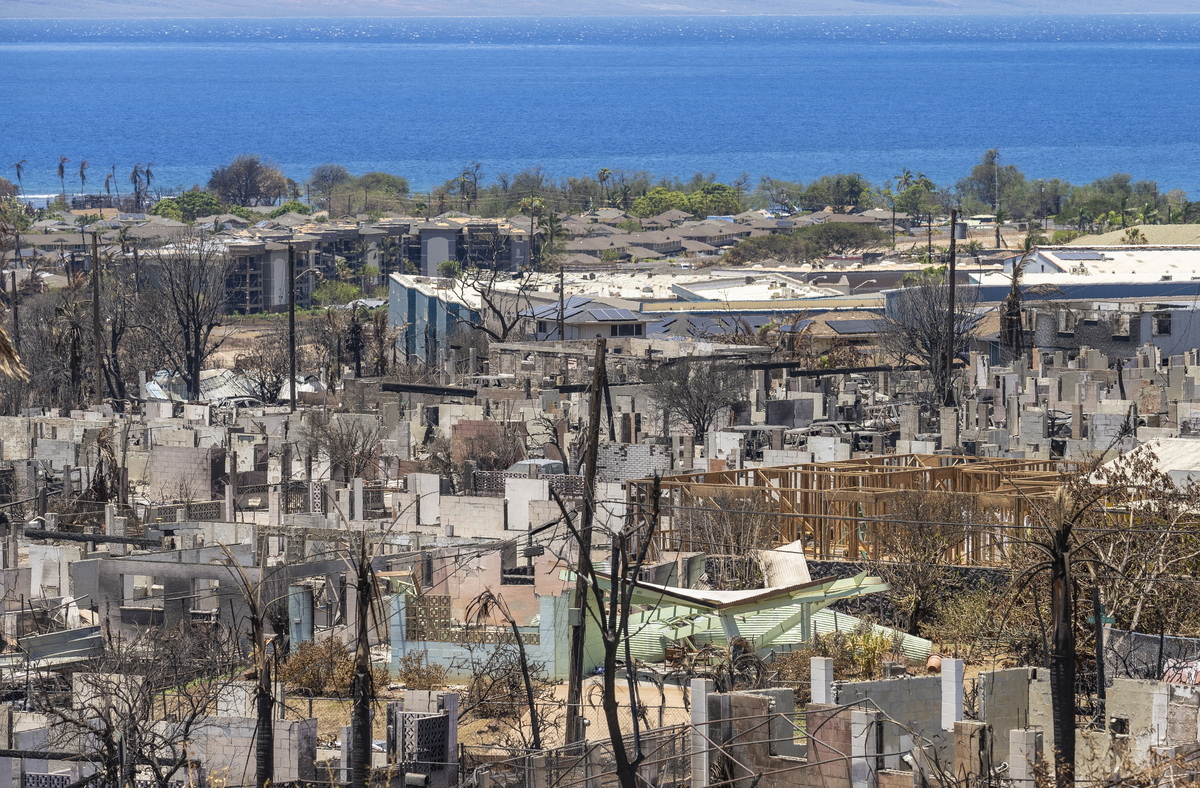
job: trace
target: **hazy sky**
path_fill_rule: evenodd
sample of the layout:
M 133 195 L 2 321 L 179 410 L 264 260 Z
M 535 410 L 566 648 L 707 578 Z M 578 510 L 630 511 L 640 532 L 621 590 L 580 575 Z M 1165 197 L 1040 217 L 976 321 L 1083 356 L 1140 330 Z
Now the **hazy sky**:
M 1119 13 L 1200 13 L 1200 0 L 467 0 L 0 0 L 0 18 L 124 17 L 253 17 L 370 16 L 503 16 L 516 15 L 567 16 L 572 15 L 787 14 L 1067 13 L 1072 14 Z

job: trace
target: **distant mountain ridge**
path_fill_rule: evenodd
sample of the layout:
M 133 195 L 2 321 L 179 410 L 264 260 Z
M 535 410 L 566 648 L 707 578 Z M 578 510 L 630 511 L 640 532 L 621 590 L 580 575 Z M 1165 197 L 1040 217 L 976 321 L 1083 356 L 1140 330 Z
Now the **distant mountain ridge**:
M 509 16 L 740 15 L 891 14 L 1023 14 L 1200 13 L 1200 0 L 749 0 L 4 0 L 0 5 L 0 18 L 203 18 L 302 17 Z

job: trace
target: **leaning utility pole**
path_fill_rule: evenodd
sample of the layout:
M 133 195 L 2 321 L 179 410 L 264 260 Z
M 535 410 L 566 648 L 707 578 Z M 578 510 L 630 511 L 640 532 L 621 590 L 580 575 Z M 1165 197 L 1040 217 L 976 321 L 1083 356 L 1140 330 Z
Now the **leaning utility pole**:
M 289 242 L 288 247 L 288 287 L 289 305 L 288 320 L 289 342 L 289 412 L 295 413 L 296 408 L 296 355 L 295 312 L 296 301 L 295 286 L 295 253 L 294 246 Z
M 95 385 L 94 399 L 96 406 L 100 404 L 103 398 L 102 391 L 103 372 L 101 359 L 102 349 L 100 313 L 100 262 L 98 252 L 98 234 L 93 230 L 92 235 L 92 269 L 91 273 L 92 287 L 92 310 L 94 342 Z
M 606 360 L 606 340 L 600 336 L 596 341 L 596 352 L 589 401 L 589 415 L 584 472 L 584 495 L 582 516 L 578 532 L 576 580 L 572 616 L 578 617 L 571 627 L 565 734 L 564 743 L 570 744 L 583 740 L 581 710 L 586 614 L 589 589 L 586 574 L 580 570 L 585 556 L 590 556 L 593 523 L 596 506 L 596 493 L 595 486 L 601 415 L 601 391 L 607 387 Z
M 956 352 L 956 241 L 955 236 L 957 216 L 957 209 L 950 209 L 950 226 L 949 257 L 947 273 L 948 297 L 947 327 L 945 361 L 945 390 L 943 394 L 943 404 L 948 407 L 953 407 L 955 403 L 952 378 L 953 362 Z

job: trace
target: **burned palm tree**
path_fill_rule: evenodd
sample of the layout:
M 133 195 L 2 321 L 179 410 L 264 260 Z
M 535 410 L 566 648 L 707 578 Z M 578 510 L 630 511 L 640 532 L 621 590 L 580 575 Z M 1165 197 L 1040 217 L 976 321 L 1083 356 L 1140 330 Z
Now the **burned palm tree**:
M 60 160 L 57 168 L 57 172 L 62 189 L 62 196 L 65 203 L 66 199 L 65 180 L 65 173 L 66 171 L 65 166 L 69 159 L 65 156 L 60 156 Z
M 1030 295 L 1039 296 L 1051 295 L 1061 293 L 1060 289 L 1052 285 L 1036 285 L 1028 288 L 1023 286 L 1022 279 L 1036 249 L 1032 246 L 1013 264 L 1010 276 L 1010 289 L 1002 303 L 1000 312 L 1002 357 L 1003 362 L 1010 364 L 1023 357 L 1025 350 L 1023 312 L 1026 296 Z
M 513 641 L 517 650 L 523 685 L 529 710 L 533 750 L 541 750 L 541 726 L 537 709 L 534 687 L 532 681 L 529 663 L 522 636 L 517 623 L 502 597 L 495 595 L 491 590 L 487 590 L 474 599 L 468 606 L 465 618 L 469 621 L 483 624 L 494 614 L 499 614 L 508 624 L 512 632 Z
M 6 330 L 0 326 L 0 375 L 9 377 L 24 381 L 29 379 L 28 371 L 22 362 L 18 351 Z M 17 236 L 16 227 L 4 221 L 0 221 L 0 238 L 10 235 Z M 21 162 L 19 166 L 25 163 Z
M 273 724 L 274 700 L 271 672 L 272 665 L 267 646 L 265 629 L 267 617 L 266 605 L 263 598 L 264 583 L 252 581 L 246 571 L 228 547 L 221 545 L 232 575 L 247 606 L 250 626 L 251 654 L 257 681 L 256 688 L 255 788 L 268 788 L 274 779 L 274 747 Z
M 27 163 L 27 160 L 23 159 L 21 161 L 17 162 L 12 165 L 15 171 L 15 176 L 18 182 L 18 186 L 22 196 L 24 196 L 23 183 L 23 176 L 24 168 Z
M 141 204 L 141 194 L 142 180 L 143 176 L 141 163 L 139 161 L 135 166 L 131 172 L 129 178 L 129 183 L 133 186 L 134 198 L 134 210 L 139 211 Z

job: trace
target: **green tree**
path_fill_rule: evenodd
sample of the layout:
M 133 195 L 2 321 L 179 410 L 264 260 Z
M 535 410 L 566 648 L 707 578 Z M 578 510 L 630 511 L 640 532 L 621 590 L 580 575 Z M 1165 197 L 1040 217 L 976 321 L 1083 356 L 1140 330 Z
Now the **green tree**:
M 184 215 L 178 203 L 172 198 L 166 198 L 157 202 L 149 211 L 150 214 L 160 216 L 178 221 L 184 221 Z
M 406 178 L 383 172 L 374 171 L 366 173 L 359 178 L 357 184 L 360 189 L 374 193 L 375 192 L 391 194 L 398 196 L 407 196 L 411 190 Z
M 635 199 L 629 211 L 639 217 L 646 218 L 658 215 L 674 209 L 692 213 L 692 207 L 686 194 L 681 191 L 674 191 L 661 187 L 655 187 L 645 194 Z
M 934 197 L 936 190 L 935 184 L 921 172 L 913 173 L 906 168 L 897 179 L 896 186 L 895 204 L 898 211 L 906 213 L 914 217 L 929 216 L 937 207 L 937 203 Z
M 221 213 L 222 207 L 220 202 L 212 193 L 197 189 L 193 189 L 173 198 L 183 216 L 183 221 L 192 222 L 198 217 L 215 215 Z
M 802 239 L 806 240 L 825 254 L 843 254 L 853 251 L 859 251 L 876 248 L 885 243 L 887 236 L 884 231 L 872 225 L 837 222 L 828 222 L 801 229 L 798 234 Z
M 993 214 L 1003 209 L 1013 218 L 1024 218 L 1028 216 L 1031 203 L 1029 186 L 1023 173 L 1014 165 L 1001 165 L 999 149 L 989 149 L 968 176 L 958 182 L 957 186 L 965 212 L 975 212 L 983 206 L 991 206 Z
M 833 175 L 823 176 L 808 185 L 801 197 L 801 207 L 807 210 L 820 210 L 828 206 L 837 211 L 843 211 L 860 205 L 872 190 L 870 183 L 858 173 L 844 173 Z
M 361 291 L 359 287 L 351 283 L 334 280 L 325 280 L 315 288 L 312 295 L 314 303 L 325 306 L 336 305 L 343 305 L 361 296 Z
M 739 196 L 736 190 L 732 187 L 722 183 L 707 183 L 687 196 L 688 213 L 702 217 L 713 215 L 730 215 L 740 212 L 741 208 Z
M 297 200 L 290 200 L 272 211 L 268 215 L 269 218 L 274 219 L 288 213 L 295 213 L 308 216 L 311 212 L 311 208 L 307 205 Z
M 802 264 L 823 255 L 823 251 L 810 240 L 796 234 L 772 234 L 745 239 L 726 251 L 722 258 L 723 263 L 733 265 L 748 264 L 763 260 L 772 259 L 791 264 Z

